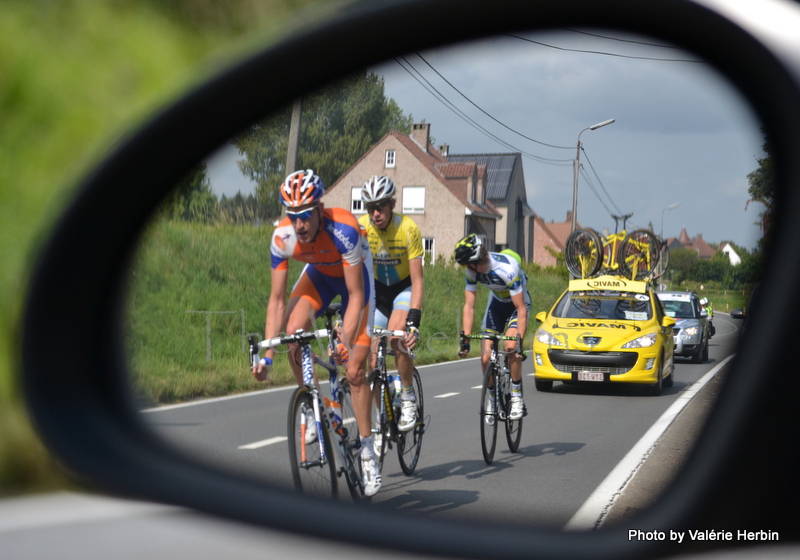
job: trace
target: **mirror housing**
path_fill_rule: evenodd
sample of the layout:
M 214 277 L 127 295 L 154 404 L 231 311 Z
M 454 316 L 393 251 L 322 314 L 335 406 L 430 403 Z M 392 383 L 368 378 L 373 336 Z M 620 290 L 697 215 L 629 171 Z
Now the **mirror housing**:
M 488 5 L 481 0 L 405 0 L 359 3 L 327 24 L 295 35 L 244 60 L 175 103 L 134 134 L 88 175 L 35 258 L 23 319 L 21 353 L 24 392 L 37 430 L 57 458 L 87 484 L 108 492 L 186 506 L 256 524 L 377 547 L 386 546 L 381 537 L 394 517 L 385 511 L 318 502 L 244 480 L 195 463 L 159 441 L 139 420 L 130 391 L 122 332 L 123 299 L 131 256 L 148 218 L 173 185 L 201 159 L 242 128 L 326 82 L 396 55 L 496 33 L 570 26 L 610 27 L 669 40 L 707 59 L 741 90 L 771 134 L 782 188 L 771 253 L 785 259 L 768 263 L 761 299 L 750 320 L 756 325 L 744 340 L 734 369 L 689 461 L 665 496 L 637 520 L 637 526 L 667 531 L 711 527 L 752 528 L 767 527 L 780 532 L 782 541 L 800 539 L 800 530 L 788 512 L 800 501 L 800 484 L 793 475 L 797 467 L 777 451 L 800 438 L 800 423 L 793 398 L 800 390 L 800 380 L 780 367 L 781 347 L 800 308 L 795 288 L 800 282 L 800 261 L 795 239 L 800 238 L 800 221 L 787 218 L 800 212 L 800 62 L 798 6 L 786 2 L 732 3 L 714 0 L 529 0 L 496 0 Z M 504 542 L 504 558 L 640 558 L 699 550 L 707 543 L 683 544 L 629 540 L 623 529 L 568 534 L 536 529 L 439 522 L 412 516 L 403 520 L 407 551 L 490 558 L 498 554 L 492 543 Z M 769 10 L 788 30 L 784 33 L 768 25 Z M 329 521 L 347 515 L 349 531 Z M 774 499 L 769 508 L 759 507 L 766 495 Z

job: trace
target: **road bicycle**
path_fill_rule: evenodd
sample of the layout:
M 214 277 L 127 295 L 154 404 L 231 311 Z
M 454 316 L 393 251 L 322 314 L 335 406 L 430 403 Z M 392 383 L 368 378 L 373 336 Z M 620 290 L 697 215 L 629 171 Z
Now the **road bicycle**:
M 375 369 L 368 375 L 374 401 L 373 414 L 373 435 L 380 467 L 382 468 L 386 450 L 396 443 L 399 462 L 402 470 L 408 476 L 412 475 L 418 462 L 426 426 L 425 421 L 423 392 L 420 375 L 416 368 L 413 369 L 413 384 L 417 406 L 417 422 L 411 430 L 404 432 L 400 431 L 398 427 L 400 416 L 400 399 L 393 382 L 389 380 L 386 363 L 386 356 L 390 352 L 387 348 L 387 338 L 405 336 L 405 331 L 374 328 L 373 335 L 377 340 Z M 412 351 L 411 358 L 415 357 Z
M 325 359 L 312 351 L 311 345 L 314 341 L 327 338 L 327 354 L 331 357 L 338 341 L 337 332 L 341 320 L 333 321 L 340 311 L 340 304 L 334 304 L 324 311 L 325 329 L 310 331 L 300 330 L 296 333 L 258 342 L 255 336 L 249 337 L 251 362 L 254 368 L 262 350 L 290 344 L 299 344 L 300 348 L 303 385 L 294 391 L 291 398 L 288 417 L 288 445 L 293 482 L 297 491 L 323 497 L 336 498 L 338 494 L 337 478 L 344 477 L 350 493 L 354 501 L 370 500 L 364 494 L 361 461 L 361 445 L 358 431 L 350 432 L 344 424 L 354 418 L 350 388 L 345 376 L 339 377 L 339 369 L 332 358 Z M 329 372 L 331 398 L 323 397 L 314 368 L 315 363 Z M 316 437 L 306 437 L 310 425 L 316 426 Z
M 496 446 L 497 430 L 498 422 L 503 422 L 505 426 L 506 439 L 511 452 L 516 454 L 521 439 L 522 425 L 522 417 L 518 420 L 512 420 L 508 418 L 511 408 L 511 379 L 509 365 L 509 353 L 499 351 L 498 343 L 511 340 L 516 341 L 517 337 L 504 336 L 493 334 L 465 335 L 462 331 L 461 336 L 462 346 L 466 340 L 491 340 L 490 358 L 485 367 L 481 393 L 480 418 L 481 439 L 483 458 L 487 464 L 492 464 Z M 499 357 L 501 352 L 504 356 L 502 366 Z
M 632 214 L 621 216 L 612 216 L 615 221 L 615 233 L 602 237 L 596 231 L 586 228 L 579 228 L 572 232 L 567 240 L 565 248 L 565 263 L 570 273 L 577 278 L 588 278 L 600 274 L 610 274 L 621 275 L 632 280 L 640 280 L 651 277 L 657 266 L 662 249 L 666 247 L 651 231 L 644 229 L 637 229 L 629 233 L 625 228 L 625 223 Z M 620 219 L 623 223 L 622 231 L 618 231 Z

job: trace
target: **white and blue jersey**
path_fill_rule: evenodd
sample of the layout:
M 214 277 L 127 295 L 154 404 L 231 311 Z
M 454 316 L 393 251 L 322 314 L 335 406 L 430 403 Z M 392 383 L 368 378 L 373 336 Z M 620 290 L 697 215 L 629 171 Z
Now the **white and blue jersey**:
M 514 259 L 502 253 L 488 253 L 490 264 L 487 273 L 476 272 L 466 267 L 466 291 L 475 292 L 479 283 L 488 287 L 491 292 L 481 327 L 484 332 L 503 333 L 509 328 L 516 328 L 517 316 L 517 311 L 512 301 L 512 296 L 522 293 L 528 311 L 530 307 L 530 296 L 527 290 L 527 276 Z

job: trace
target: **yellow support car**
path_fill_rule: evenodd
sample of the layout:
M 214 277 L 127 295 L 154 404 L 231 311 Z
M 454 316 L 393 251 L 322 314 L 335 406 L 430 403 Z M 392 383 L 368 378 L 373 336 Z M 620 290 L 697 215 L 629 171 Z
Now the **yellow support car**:
M 535 318 L 542 324 L 536 332 L 533 341 L 534 375 L 536 390 L 551 391 L 554 381 L 585 384 L 626 383 L 649 385 L 656 394 L 661 394 L 662 388 L 673 386 L 673 358 L 674 347 L 673 332 L 674 319 L 666 315 L 659 299 L 648 282 L 636 281 L 614 276 L 603 276 L 595 278 L 573 280 L 549 312 L 539 312 Z

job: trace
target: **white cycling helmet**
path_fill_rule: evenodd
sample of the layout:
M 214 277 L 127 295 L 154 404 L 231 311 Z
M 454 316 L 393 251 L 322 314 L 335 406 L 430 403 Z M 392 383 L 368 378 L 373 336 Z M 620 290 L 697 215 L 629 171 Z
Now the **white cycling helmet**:
M 385 176 L 374 176 L 362 186 L 361 197 L 365 204 L 376 202 L 389 199 L 395 196 L 396 190 L 394 183 L 391 179 Z
M 700 300 L 700 304 L 704 306 L 708 304 L 708 300 L 707 298 L 703 298 Z

